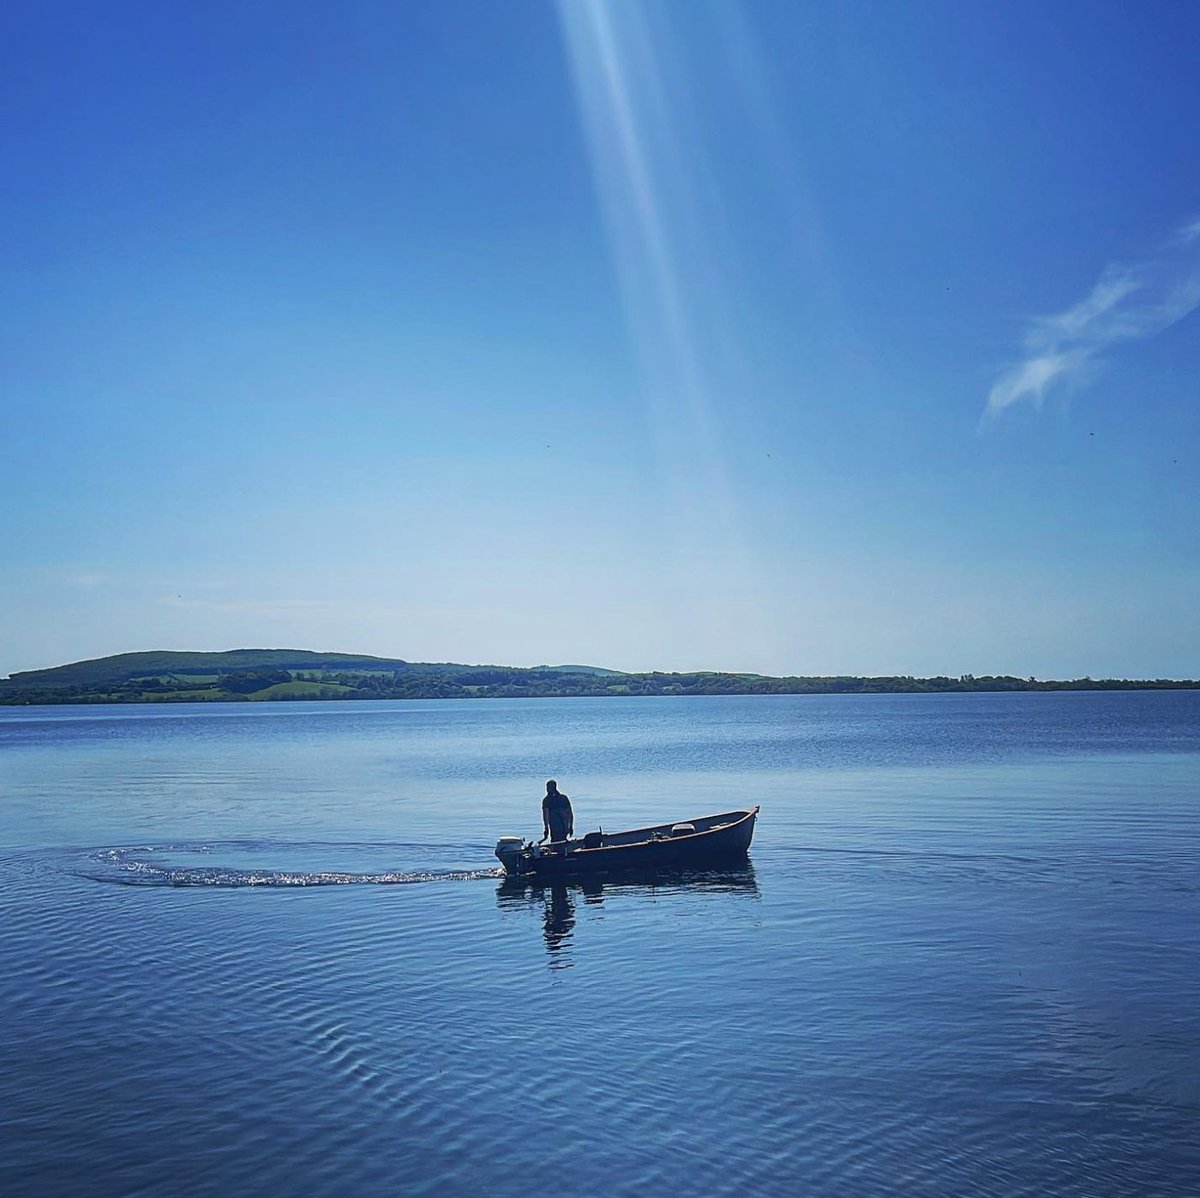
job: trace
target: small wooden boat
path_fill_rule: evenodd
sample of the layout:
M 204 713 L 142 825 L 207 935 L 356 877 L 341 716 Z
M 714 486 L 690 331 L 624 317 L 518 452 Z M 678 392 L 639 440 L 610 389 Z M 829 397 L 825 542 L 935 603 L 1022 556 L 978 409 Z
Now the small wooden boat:
M 580 838 L 550 844 L 530 843 L 519 837 L 501 837 L 494 852 L 509 876 L 551 877 L 634 868 L 683 867 L 705 866 L 744 858 L 750 846 L 759 809 L 755 807 L 621 832 L 591 832 Z

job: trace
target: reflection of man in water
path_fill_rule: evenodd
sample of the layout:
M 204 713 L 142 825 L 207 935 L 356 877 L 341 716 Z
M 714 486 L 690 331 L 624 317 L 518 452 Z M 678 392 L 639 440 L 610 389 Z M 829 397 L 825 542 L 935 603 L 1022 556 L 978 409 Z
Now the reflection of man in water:
M 546 784 L 546 795 L 542 802 L 542 810 L 544 830 L 544 837 L 548 836 L 552 842 L 564 841 L 573 834 L 573 811 L 568 797 L 558 790 L 556 781 L 550 779 Z
M 559 883 L 551 884 L 548 896 L 545 901 L 543 933 L 548 951 L 554 955 L 569 944 L 575 923 L 575 909 L 573 901 L 565 885 Z

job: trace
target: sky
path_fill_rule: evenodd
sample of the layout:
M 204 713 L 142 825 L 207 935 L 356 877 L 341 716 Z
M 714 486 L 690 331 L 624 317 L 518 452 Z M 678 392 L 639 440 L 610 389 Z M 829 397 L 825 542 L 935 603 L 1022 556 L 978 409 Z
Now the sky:
M 1169 2 L 793 3 L 789 0 L 210 1 L 204 4 L 11 0 L 0 20 L 0 675 L 131 650 L 287 647 L 369 653 L 425 661 L 805 674 L 1200 677 L 1200 70 L 1200 7 Z

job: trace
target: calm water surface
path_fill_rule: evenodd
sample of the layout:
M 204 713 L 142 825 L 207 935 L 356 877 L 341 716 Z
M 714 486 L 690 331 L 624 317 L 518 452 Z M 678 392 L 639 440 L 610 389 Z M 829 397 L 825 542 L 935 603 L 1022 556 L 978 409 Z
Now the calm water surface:
M 6 1195 L 473 1194 L 1195 1195 L 1200 1163 L 1200 692 L 1169 693 L 785 697 L 0 709 L 0 1191 Z M 540 834 L 539 798 L 550 775 L 573 797 L 579 830 L 673 819 L 755 803 L 764 808 L 748 867 L 718 873 L 539 888 L 501 882 L 490 852 L 498 834 Z

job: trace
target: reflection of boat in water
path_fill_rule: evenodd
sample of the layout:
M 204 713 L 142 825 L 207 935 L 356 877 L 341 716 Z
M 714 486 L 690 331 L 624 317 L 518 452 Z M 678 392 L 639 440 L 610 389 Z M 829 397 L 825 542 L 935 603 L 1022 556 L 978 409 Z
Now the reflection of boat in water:
M 515 906 L 532 898 L 537 899 L 561 890 L 590 903 L 602 903 L 605 897 L 642 893 L 649 894 L 679 891 L 738 892 L 757 898 L 759 893 L 754 866 L 747 861 L 727 868 L 694 869 L 680 868 L 644 869 L 631 868 L 610 876 L 588 875 L 559 879 L 546 879 L 531 875 L 503 877 L 497 889 L 497 901 L 500 906 Z
M 549 845 L 531 844 L 518 837 L 501 837 L 494 852 L 509 876 L 546 878 L 631 870 L 698 868 L 744 859 L 749 849 L 759 807 L 615 833 L 589 832 L 584 837 Z
M 599 907 L 608 899 L 690 892 L 733 893 L 755 900 L 760 897 L 754 867 L 747 860 L 724 868 L 694 869 L 679 868 L 645 869 L 630 868 L 610 875 L 583 874 L 572 877 L 543 878 L 531 874 L 504 877 L 496 890 L 497 904 L 501 909 L 541 910 L 546 948 L 559 967 L 569 966 L 571 944 L 577 920 L 576 903 L 580 899 L 586 907 Z

